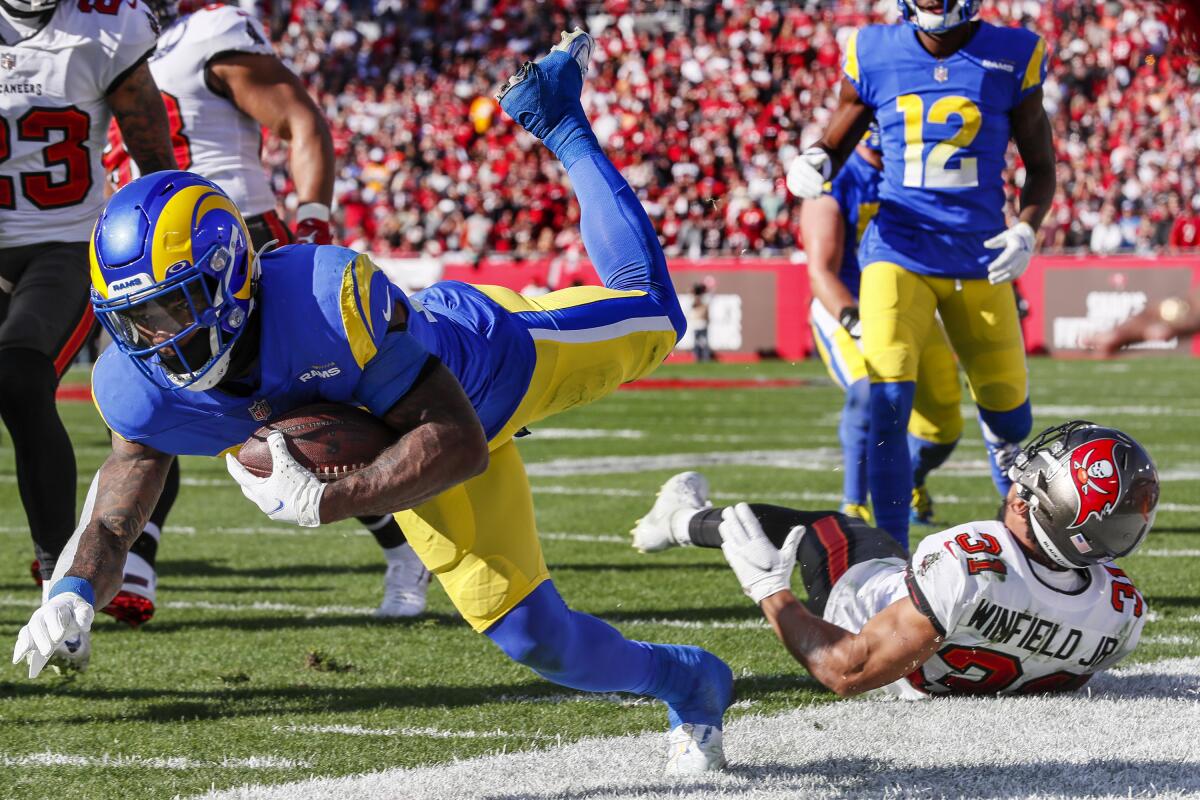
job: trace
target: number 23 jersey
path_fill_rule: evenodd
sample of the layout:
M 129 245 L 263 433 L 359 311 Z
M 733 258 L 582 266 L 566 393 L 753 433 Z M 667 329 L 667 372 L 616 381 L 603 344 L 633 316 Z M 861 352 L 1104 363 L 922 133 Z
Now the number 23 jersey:
M 972 37 L 960 50 L 941 60 L 923 48 L 914 29 L 906 24 L 868 26 L 854 33 L 845 46 L 843 74 L 874 114 L 881 128 L 884 175 L 877 218 L 878 236 L 885 246 L 878 255 L 864 254 L 864 264 L 876 260 L 897 261 L 914 272 L 969 278 L 986 277 L 986 263 L 997 254 L 982 248 L 982 242 L 1006 227 L 1003 172 L 1011 133 L 1010 114 L 1041 86 L 1046 70 L 1045 41 L 1029 30 L 979 23 Z M 972 242 L 974 247 L 951 258 L 928 258 L 927 249 L 943 250 L 942 244 L 931 244 L 923 233 L 952 234 Z M 914 259 L 893 256 L 889 251 L 914 254 Z
M 20 30 L 5 18 L 0 20 L 0 111 L 4 128 L 0 135 L 0 248 L 48 241 L 86 242 L 105 200 L 101 159 L 111 115 L 106 95 L 150 54 L 156 44 L 157 24 L 144 3 L 131 3 L 126 0 L 73 0 L 58 3 L 49 20 L 37 31 Z

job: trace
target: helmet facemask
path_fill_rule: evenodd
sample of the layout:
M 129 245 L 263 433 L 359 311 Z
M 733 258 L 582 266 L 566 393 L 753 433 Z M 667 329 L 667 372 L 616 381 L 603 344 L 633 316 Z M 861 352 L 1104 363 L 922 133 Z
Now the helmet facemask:
M 255 287 L 259 270 L 258 257 L 247 253 L 244 245 L 239 247 L 239 228 L 232 227 L 229 244 L 214 246 L 194 264 L 179 263 L 166 271 L 177 273 L 166 282 L 105 300 L 93 294 L 96 316 L 118 346 L 148 378 L 164 388 L 203 391 L 213 388 L 224 378 L 228 370 L 233 346 L 240 337 L 254 303 L 252 296 L 247 305 L 231 302 L 229 298 L 237 290 L 229 285 L 241 271 L 233 268 L 237 257 L 251 257 L 251 294 Z
M 940 13 L 923 10 L 918 5 L 916 0 L 898 0 L 901 17 L 915 28 L 931 34 L 940 34 L 967 23 L 978 13 L 979 0 L 942 0 L 942 9 Z

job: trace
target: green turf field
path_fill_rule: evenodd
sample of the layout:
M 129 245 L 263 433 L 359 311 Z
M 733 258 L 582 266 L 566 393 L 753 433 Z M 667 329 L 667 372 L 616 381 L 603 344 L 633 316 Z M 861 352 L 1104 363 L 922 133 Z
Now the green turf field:
M 92 668 L 83 676 L 25 679 L 23 667 L 6 667 L 0 688 L 0 797 L 162 798 L 228 786 L 432 763 L 493 751 L 529 748 L 580 737 L 660 729 L 666 714 L 656 704 L 615 698 L 588 699 L 539 681 L 458 621 L 440 588 L 432 588 L 429 615 L 411 623 L 377 623 L 369 614 L 379 599 L 383 563 L 372 538 L 347 522 L 316 531 L 272 524 L 245 500 L 218 460 L 186 459 L 183 490 L 160 547 L 159 613 L 149 625 L 133 632 L 100 615 L 94 628 Z M 830 700 L 777 645 L 717 552 L 689 550 L 642 556 L 629 548 L 624 534 L 669 474 L 702 464 L 718 500 L 757 499 L 813 508 L 835 506 L 841 483 L 836 431 L 840 395 L 815 362 L 805 363 L 666 367 L 654 377 L 805 378 L 802 388 L 629 391 L 553 420 L 520 444 L 530 470 L 547 559 L 562 594 L 577 608 L 603 616 L 632 637 L 704 645 L 729 660 L 739 678 L 737 715 Z M 1078 415 L 1124 428 L 1146 444 L 1164 476 L 1163 509 L 1143 551 L 1123 564 L 1149 599 L 1153 615 L 1134 661 L 1200 654 L 1200 507 L 1199 476 L 1200 368 L 1189 360 L 1165 358 L 1107 363 L 1037 360 L 1031 367 L 1037 426 Z M 7 441 L 0 448 L 0 640 L 10 645 L 38 598 L 27 573 L 31 550 Z M 930 480 L 942 522 L 992 517 L 996 507 L 977 427 L 968 422 L 966 437 L 948 467 Z M 106 432 L 90 403 L 61 406 L 80 455 L 79 499 L 106 450 Z

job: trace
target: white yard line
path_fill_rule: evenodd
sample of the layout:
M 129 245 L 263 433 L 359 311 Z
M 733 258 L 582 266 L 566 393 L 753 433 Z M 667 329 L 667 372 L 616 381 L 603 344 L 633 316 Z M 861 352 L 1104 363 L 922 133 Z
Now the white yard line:
M 178 756 L 144 757 L 136 755 L 75 755 L 48 751 L 23 755 L 0 754 L 0 767 L 85 767 L 89 768 L 108 767 L 166 770 L 227 769 L 306 769 L 312 767 L 309 761 L 275 756 L 225 757 L 218 761 L 207 761 Z
M 388 770 L 338 778 L 316 778 L 277 786 L 253 785 L 204 795 L 210 800 L 343 800 L 395 800 L 418 797 L 433 800 L 589 798 L 741 798 L 748 800 L 795 798 L 957 797 L 1200 797 L 1200 752 L 1190 731 L 1200 730 L 1200 657 L 1139 665 L 1095 678 L 1088 691 L 1062 696 L 1016 698 L 963 698 L 914 703 L 886 700 L 844 701 L 808 706 L 774 716 L 743 716 L 728 725 L 725 738 L 731 769 L 723 774 L 672 780 L 661 776 L 665 747 L 662 733 L 598 739 L 513 753 L 502 752 L 436 766 Z
M 466 730 L 452 730 L 427 727 L 381 728 L 368 728 L 358 725 L 289 725 L 272 727 L 272 731 L 287 733 L 344 735 L 354 736 L 405 737 L 418 737 L 447 739 L 464 738 L 490 739 L 495 738 L 511 738 L 559 741 L 560 737 L 537 732 L 532 733 L 497 730 L 486 731 Z
M 1139 557 L 1143 556 L 1147 557 L 1168 558 L 1193 558 L 1200 557 L 1200 549 L 1148 549 L 1137 551 L 1132 557 Z

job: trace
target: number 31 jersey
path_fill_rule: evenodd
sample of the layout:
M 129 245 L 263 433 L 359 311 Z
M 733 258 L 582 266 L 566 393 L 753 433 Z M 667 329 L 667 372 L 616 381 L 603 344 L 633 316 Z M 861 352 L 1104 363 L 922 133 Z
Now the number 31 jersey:
M 164 30 L 149 65 L 167 108 L 178 166 L 215 182 L 225 191 L 246 218 L 275 209 L 276 200 L 261 163 L 262 134 L 258 122 L 240 111 L 229 99 L 213 91 L 206 79 L 206 69 L 212 58 L 239 53 L 275 56 L 264 30 L 256 19 L 234 6 L 210 6 L 180 18 Z M 111 150 L 105 164 L 122 186 L 137 175 L 136 167 L 129 161 L 114 125 Z
M 1091 674 L 1111 667 L 1135 649 L 1148 611 L 1145 600 L 1125 573 L 1113 564 L 1097 565 L 1067 573 L 1033 564 L 1005 526 L 998 522 L 973 522 L 922 539 L 907 566 L 897 559 L 875 560 L 853 566 L 835 585 L 825 612 L 827 620 L 856 631 L 874 614 L 896 601 L 913 602 L 944 639 L 938 652 L 910 675 L 886 687 L 887 692 L 912 699 L 929 695 L 1034 693 L 1079 688 Z
M 49 20 L 37 31 L 19 30 L 6 18 L 0 19 L 0 204 L 0 247 L 11 247 L 48 241 L 86 242 L 105 200 L 101 159 L 111 114 L 106 95 L 150 54 L 156 43 L 157 24 L 144 3 L 131 3 L 126 0 L 73 0 L 58 3 Z

